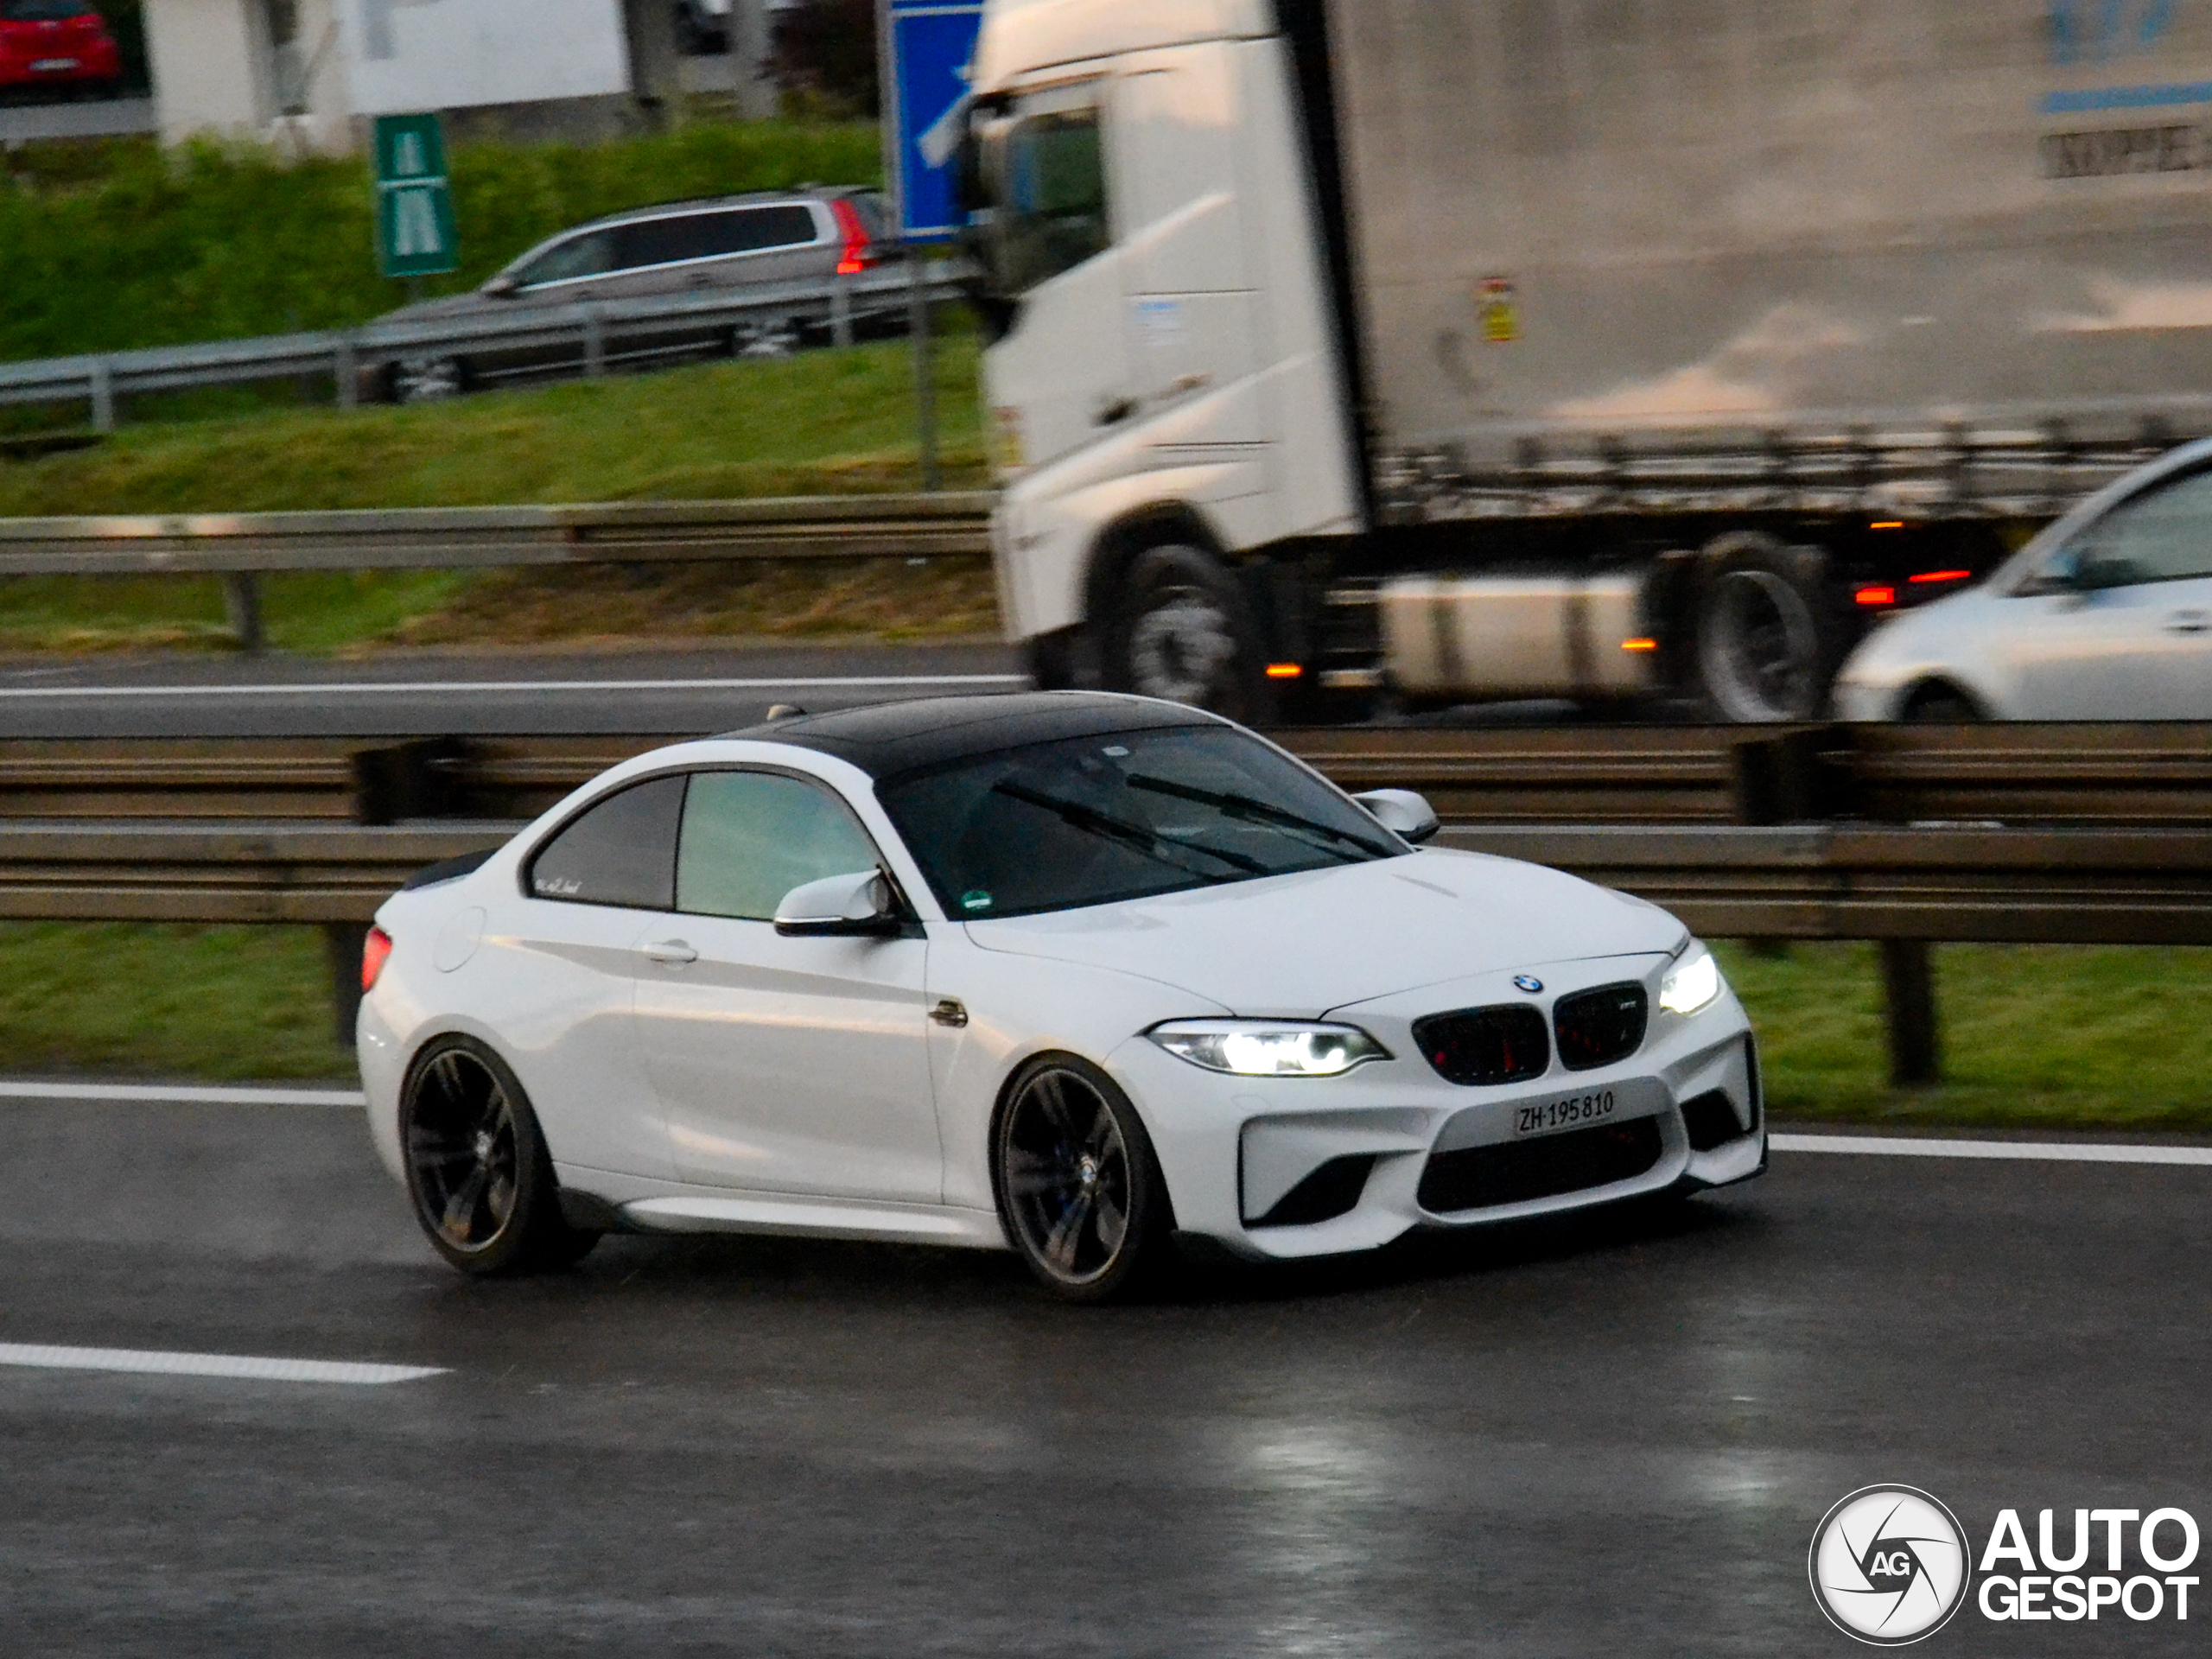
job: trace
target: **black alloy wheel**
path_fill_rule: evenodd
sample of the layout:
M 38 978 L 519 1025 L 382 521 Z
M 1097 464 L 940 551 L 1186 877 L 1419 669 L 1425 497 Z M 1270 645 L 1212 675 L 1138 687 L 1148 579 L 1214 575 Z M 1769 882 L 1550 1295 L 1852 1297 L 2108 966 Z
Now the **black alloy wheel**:
M 589 1251 L 599 1236 L 569 1228 L 562 1217 L 556 1178 L 533 1113 L 513 1073 L 485 1045 L 456 1035 L 434 1040 L 416 1060 L 402 1092 L 400 1130 L 408 1185 L 418 1218 L 432 1243 L 448 1262 L 469 1274 L 486 1276 L 524 1273 L 569 1265 Z
M 1263 680 L 1256 637 L 1243 593 L 1233 572 L 1211 553 L 1193 545 L 1160 545 L 1147 550 L 1130 565 L 1117 632 L 1116 689 L 1199 708 L 1236 720 L 1251 721 L 1260 716 Z
M 1001 1216 L 1009 1237 L 1045 1288 L 1065 1301 L 1102 1302 L 1128 1294 L 1145 1280 L 1172 1226 L 1164 1187 L 1148 1140 L 1128 1099 L 1102 1071 L 1071 1056 L 1046 1056 L 1029 1064 L 1011 1084 L 995 1140 L 995 1170 Z

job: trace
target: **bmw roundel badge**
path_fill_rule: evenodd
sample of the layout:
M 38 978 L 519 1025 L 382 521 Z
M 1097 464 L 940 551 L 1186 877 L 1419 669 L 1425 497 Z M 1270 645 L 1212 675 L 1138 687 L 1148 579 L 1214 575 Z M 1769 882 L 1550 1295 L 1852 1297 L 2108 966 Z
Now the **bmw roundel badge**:
M 1512 982 L 1516 988 L 1527 994 L 1535 995 L 1541 993 L 1545 988 L 1542 981 L 1534 976 L 1524 975 L 1516 977 Z

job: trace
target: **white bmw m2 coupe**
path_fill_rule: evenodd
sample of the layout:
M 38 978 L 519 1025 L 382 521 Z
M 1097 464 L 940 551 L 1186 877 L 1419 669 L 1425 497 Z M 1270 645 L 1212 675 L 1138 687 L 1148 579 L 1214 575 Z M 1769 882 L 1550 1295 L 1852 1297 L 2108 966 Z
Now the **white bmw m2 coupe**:
M 1049 693 L 906 702 L 785 721 L 647 754 L 609 771 L 486 859 L 429 871 L 384 906 L 371 938 L 358 1040 L 374 1140 L 440 1253 L 466 1272 L 505 1273 L 575 1261 L 604 1232 L 759 1231 L 1015 1249 L 1052 1292 L 1095 1300 L 1127 1290 L 1179 1233 L 1257 1262 L 1372 1249 L 1415 1229 L 1456 1228 L 1751 1179 L 1766 1164 L 1758 1070 L 1750 1026 L 1707 950 L 1662 910 L 1542 868 L 1421 846 L 1438 825 L 1420 797 L 1390 791 L 1354 799 L 1251 732 L 1182 706 L 1096 693 Z

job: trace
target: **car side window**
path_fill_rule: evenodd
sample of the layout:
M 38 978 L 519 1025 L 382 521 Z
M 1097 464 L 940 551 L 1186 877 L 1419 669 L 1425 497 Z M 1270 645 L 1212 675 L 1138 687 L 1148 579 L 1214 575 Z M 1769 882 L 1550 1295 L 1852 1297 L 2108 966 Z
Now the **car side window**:
M 676 908 L 683 913 L 758 921 L 772 920 L 785 896 L 796 888 L 828 877 L 876 869 L 880 862 L 876 849 L 849 809 L 826 788 L 779 773 L 733 772 L 695 773 L 685 804 L 677 866 Z
M 2128 587 L 2160 582 L 2212 576 L 2212 470 L 2170 483 L 2126 502 L 2101 518 L 2074 545 L 2078 586 L 2094 588 Z
M 534 897 L 563 902 L 665 912 L 673 906 L 678 836 L 687 779 L 674 776 L 652 779 L 622 791 L 594 804 L 558 832 L 532 858 L 526 874 L 527 888 Z
M 626 270 L 816 243 L 820 234 L 812 212 L 804 205 L 791 204 L 741 209 L 676 214 L 616 227 L 616 265 Z
M 987 245 L 997 290 L 1006 296 L 1018 296 L 1104 251 L 1111 244 L 1100 111 L 1088 89 L 1050 94 L 1045 103 L 1027 105 L 1013 119 L 992 124 L 985 134 L 984 167 L 992 207 Z
M 597 231 L 574 236 L 553 245 L 515 273 L 517 286 L 524 288 L 609 274 L 614 268 L 614 238 L 610 231 Z

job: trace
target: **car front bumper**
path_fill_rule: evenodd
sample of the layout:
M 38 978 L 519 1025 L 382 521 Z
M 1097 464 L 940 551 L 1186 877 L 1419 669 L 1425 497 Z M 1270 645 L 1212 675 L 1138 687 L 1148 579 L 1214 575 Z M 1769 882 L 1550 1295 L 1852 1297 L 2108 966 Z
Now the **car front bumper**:
M 1552 1072 L 1531 1083 L 1493 1088 L 1460 1088 L 1435 1075 L 1418 1056 L 1370 1065 L 1338 1079 L 1288 1080 L 1227 1077 L 1198 1069 L 1139 1038 L 1114 1055 L 1112 1068 L 1129 1090 L 1153 1137 L 1181 1232 L 1203 1237 L 1249 1261 L 1294 1260 L 1376 1249 L 1416 1230 L 1449 1230 L 1547 1216 L 1659 1192 L 1726 1186 L 1764 1173 L 1767 1141 L 1755 1040 L 1732 995 L 1694 1018 L 1672 1020 L 1627 1063 L 1589 1073 Z M 1567 1126 L 1522 1133 L 1524 1114 L 1557 1116 L 1564 1108 Z

